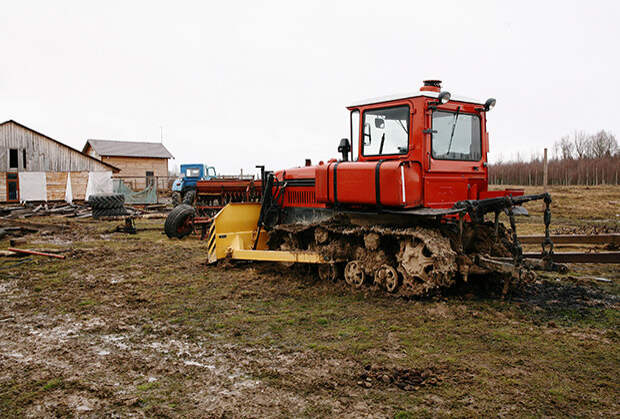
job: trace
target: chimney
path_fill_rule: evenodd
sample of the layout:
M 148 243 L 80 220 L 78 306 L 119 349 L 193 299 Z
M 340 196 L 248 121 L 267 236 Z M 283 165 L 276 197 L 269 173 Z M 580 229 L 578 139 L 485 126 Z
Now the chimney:
M 441 80 L 424 80 L 424 84 L 420 89 L 420 91 L 427 91 L 440 92 L 441 88 Z

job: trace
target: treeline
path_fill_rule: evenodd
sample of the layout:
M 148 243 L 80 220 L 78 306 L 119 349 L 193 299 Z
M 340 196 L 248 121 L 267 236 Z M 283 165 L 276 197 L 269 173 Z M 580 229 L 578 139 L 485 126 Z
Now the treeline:
M 615 136 L 609 132 L 603 130 L 589 136 L 582 131 L 576 131 L 571 135 L 564 136 L 554 144 L 551 155 L 548 159 L 548 183 L 559 185 L 578 185 L 619 184 L 620 168 L 620 152 Z M 532 185 L 542 185 L 544 173 L 542 156 L 537 154 L 531 157 L 530 161 L 522 161 L 518 155 L 516 161 L 504 162 L 498 162 L 489 166 L 489 182 L 495 184 Z

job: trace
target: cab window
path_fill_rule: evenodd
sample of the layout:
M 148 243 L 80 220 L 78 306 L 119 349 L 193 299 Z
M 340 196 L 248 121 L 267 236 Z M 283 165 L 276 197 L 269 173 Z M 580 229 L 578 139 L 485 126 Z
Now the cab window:
M 445 160 L 478 161 L 481 159 L 481 128 L 480 119 L 478 115 L 444 111 L 434 111 L 432 118 L 432 127 L 433 131 L 432 140 L 432 155 L 434 159 Z
M 407 154 L 408 148 L 410 127 L 409 126 L 410 114 L 408 105 L 394 107 L 368 110 L 363 113 L 363 130 L 362 153 L 365 156 L 396 155 Z
M 186 170 L 186 177 L 199 177 L 200 175 L 200 169 L 198 168 L 189 168 L 187 169 Z

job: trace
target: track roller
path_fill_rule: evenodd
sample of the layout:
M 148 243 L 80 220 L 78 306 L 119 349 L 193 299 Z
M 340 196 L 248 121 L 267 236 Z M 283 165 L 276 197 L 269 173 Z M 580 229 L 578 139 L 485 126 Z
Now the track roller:
M 385 289 L 391 293 L 395 292 L 399 285 L 399 277 L 396 269 L 388 265 L 382 265 L 375 273 L 374 280 L 374 284 L 380 287 Z
M 361 288 L 364 282 L 365 278 L 365 274 L 359 261 L 354 260 L 347 263 L 344 274 L 346 283 L 356 288 Z

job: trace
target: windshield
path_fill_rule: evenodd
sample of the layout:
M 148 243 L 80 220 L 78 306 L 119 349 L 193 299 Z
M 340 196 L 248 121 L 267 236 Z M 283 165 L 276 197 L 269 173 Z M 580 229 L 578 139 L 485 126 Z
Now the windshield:
M 477 161 L 481 159 L 481 134 L 480 119 L 478 115 L 443 111 L 434 111 L 432 119 L 432 155 L 434 159 L 453 160 Z
M 409 106 L 399 106 L 395 107 L 369 110 L 364 112 L 363 137 L 363 147 L 362 151 L 364 156 L 406 154 L 408 150 L 409 116 Z
M 187 170 L 186 168 L 185 177 L 191 178 L 189 177 L 199 177 L 200 175 L 200 169 L 198 168 L 188 168 Z

